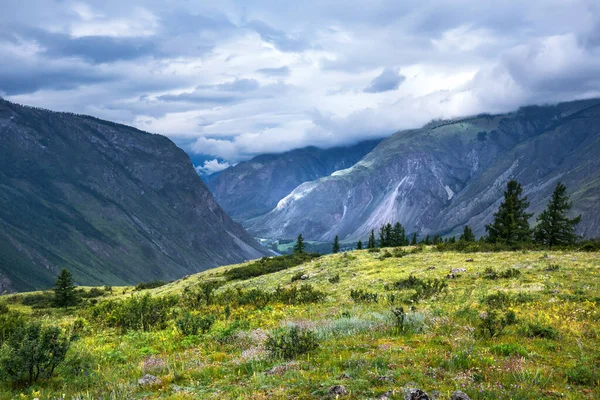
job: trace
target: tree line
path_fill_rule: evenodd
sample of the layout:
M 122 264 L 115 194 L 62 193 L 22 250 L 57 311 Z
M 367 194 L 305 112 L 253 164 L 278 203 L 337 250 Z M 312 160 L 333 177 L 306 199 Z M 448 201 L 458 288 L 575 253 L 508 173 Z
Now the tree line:
M 502 203 L 493 215 L 493 222 L 485 226 L 486 235 L 477 239 L 471 227 L 466 225 L 457 242 L 483 242 L 513 246 L 518 244 L 531 243 L 551 248 L 558 246 L 566 246 L 574 244 L 579 238 L 575 233 L 575 228 L 581 219 L 581 215 L 571 219 L 567 215 L 572 206 L 568 196 L 566 186 L 559 181 L 544 211 L 537 216 L 535 227 L 530 227 L 529 220 L 533 214 L 527 212 L 530 203 L 523 194 L 523 189 L 521 184 L 515 180 L 510 180 L 507 184 Z M 439 233 L 432 236 L 428 234 L 419 241 L 416 231 L 407 235 L 406 229 L 399 221 L 393 224 L 387 223 L 378 228 L 377 236 L 373 228 L 366 242 L 366 249 L 404 246 L 421 244 L 428 245 L 436 245 L 442 243 L 457 243 L 456 236 L 443 238 Z M 303 234 L 299 234 L 294 249 L 294 253 L 300 253 L 304 252 Z M 336 234 L 331 252 L 336 253 L 340 251 L 339 238 Z M 356 244 L 356 249 L 361 251 L 365 246 L 360 239 Z

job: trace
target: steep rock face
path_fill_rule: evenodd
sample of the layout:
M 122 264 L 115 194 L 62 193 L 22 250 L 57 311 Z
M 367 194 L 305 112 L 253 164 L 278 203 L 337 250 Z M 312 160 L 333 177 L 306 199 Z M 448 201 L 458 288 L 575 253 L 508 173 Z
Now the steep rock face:
M 507 181 L 514 178 L 523 183 L 531 204 L 531 211 L 538 213 L 543 209 L 557 181 L 562 180 L 568 187 L 575 205 L 573 212 L 586 214 L 578 230 L 587 237 L 600 235 L 598 206 L 600 194 L 600 100 L 588 100 L 541 107 L 525 107 L 516 112 L 503 115 L 488 115 L 431 123 L 420 129 L 399 132 L 382 142 L 354 166 L 331 175 L 299 186 L 270 212 L 247 223 L 250 232 L 258 236 L 282 238 L 292 238 L 301 231 L 310 240 L 331 240 L 336 234 L 347 241 L 365 238 L 371 229 L 376 229 L 383 223 L 401 221 L 409 232 L 427 233 L 458 234 L 466 223 L 471 225 L 480 236 L 498 205 Z
M 146 133 L 133 128 L 89 117 L 24 107 L 0 99 L 0 276 L 4 276 L 4 287 L 22 290 L 46 287 L 52 284 L 59 269 L 65 267 L 71 270 L 76 281 L 81 284 L 122 284 L 154 279 L 171 279 L 212 267 L 261 256 L 265 252 L 239 225 L 231 220 L 219 206 L 194 170 L 188 157 L 166 137 Z
M 363 141 L 353 146 L 324 149 L 313 147 L 302 148 L 279 154 L 269 154 L 257 156 L 247 162 L 242 162 L 219 173 L 205 178 L 207 185 L 218 202 L 232 218 L 242 221 L 265 214 L 273 209 L 281 199 L 290 194 L 293 189 L 304 182 L 311 181 L 329 175 L 335 171 L 350 167 L 368 153 L 378 144 L 379 140 Z

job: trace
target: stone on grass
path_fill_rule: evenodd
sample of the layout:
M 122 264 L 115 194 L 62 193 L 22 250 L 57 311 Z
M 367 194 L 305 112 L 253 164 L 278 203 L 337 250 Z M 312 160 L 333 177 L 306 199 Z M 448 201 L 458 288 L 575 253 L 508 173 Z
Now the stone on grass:
M 405 388 L 404 391 L 404 400 L 430 400 L 430 399 L 427 393 L 419 389 L 413 388 Z
M 138 379 L 138 385 L 143 387 L 159 385 L 163 383 L 161 379 L 149 374 L 145 374 L 142 378 Z
M 388 390 L 388 391 L 384 393 L 377 398 L 377 400 L 391 400 L 393 393 L 391 390 Z
M 454 391 L 451 395 L 451 400 L 470 400 L 469 396 L 465 393 L 457 390 L 458 391 Z
M 344 396 L 349 394 L 348 390 L 343 386 L 341 385 L 333 385 L 329 390 L 329 394 L 333 396 Z
M 455 274 L 463 273 L 467 271 L 465 268 L 452 268 L 450 272 L 450 273 Z

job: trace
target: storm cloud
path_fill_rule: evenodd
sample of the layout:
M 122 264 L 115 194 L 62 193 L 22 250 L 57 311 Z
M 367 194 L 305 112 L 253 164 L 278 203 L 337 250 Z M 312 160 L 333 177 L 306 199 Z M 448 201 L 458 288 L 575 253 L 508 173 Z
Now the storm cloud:
M 6 0 L 0 18 L 0 95 L 10 100 L 35 106 L 94 115 L 171 137 L 187 151 L 206 161 L 198 167 L 208 173 L 263 152 L 279 152 L 308 145 L 335 146 L 388 135 L 400 129 L 417 127 L 435 118 L 449 118 L 485 112 L 506 112 L 522 106 L 600 96 L 600 6 L 596 0 L 539 0 L 523 1 L 425 0 L 419 2 L 376 0 L 371 2 L 322 0 L 297 3 L 268 1 L 172 2 L 165 0 L 93 1 L 45 0 Z

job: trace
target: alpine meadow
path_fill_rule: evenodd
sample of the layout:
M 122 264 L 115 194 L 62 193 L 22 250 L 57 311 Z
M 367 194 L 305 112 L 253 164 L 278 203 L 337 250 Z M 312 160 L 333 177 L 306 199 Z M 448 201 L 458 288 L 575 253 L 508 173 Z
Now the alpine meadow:
M 600 399 L 600 24 L 600 7 L 592 0 L 473 1 L 356 1 L 258 2 L 5 0 L 0 19 L 0 400 L 245 399 L 507 400 Z

